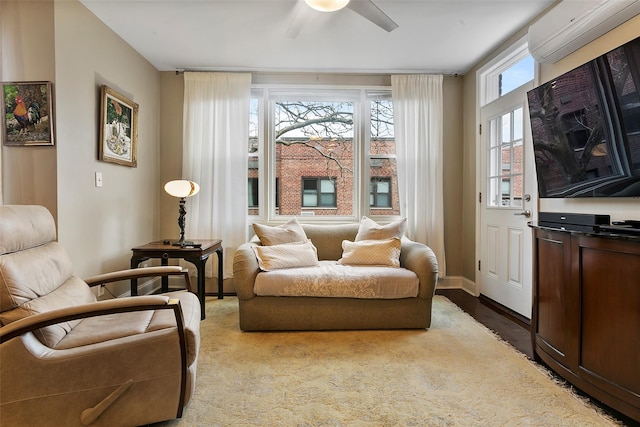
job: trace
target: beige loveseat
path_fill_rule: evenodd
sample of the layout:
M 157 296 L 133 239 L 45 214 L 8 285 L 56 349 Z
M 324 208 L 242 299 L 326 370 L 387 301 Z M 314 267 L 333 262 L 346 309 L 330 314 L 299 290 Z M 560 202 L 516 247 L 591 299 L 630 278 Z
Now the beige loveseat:
M 254 286 L 258 275 L 269 273 L 260 269 L 254 247 L 261 245 L 260 240 L 254 237 L 251 241 L 240 246 L 235 253 L 234 264 L 234 279 L 239 302 L 239 316 L 240 328 L 245 331 L 274 330 L 333 330 L 356 329 L 421 329 L 430 327 L 432 301 L 437 281 L 438 265 L 434 254 L 428 246 L 412 241 L 405 237 L 401 239 L 400 268 L 411 274 L 416 274 L 418 283 L 415 296 L 396 298 L 391 297 L 371 298 L 320 296 L 258 296 Z M 343 241 L 354 241 L 359 231 L 359 223 L 338 225 L 301 225 L 307 237 L 317 249 L 318 260 L 339 260 L 343 255 Z

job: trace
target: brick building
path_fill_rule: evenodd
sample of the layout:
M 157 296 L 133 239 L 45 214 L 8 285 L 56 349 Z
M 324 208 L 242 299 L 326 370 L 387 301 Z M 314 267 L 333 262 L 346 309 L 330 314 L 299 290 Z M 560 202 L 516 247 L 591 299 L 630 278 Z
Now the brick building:
M 353 214 L 354 196 L 354 171 L 353 140 L 286 138 L 276 144 L 276 206 L 278 214 L 290 216 L 307 216 L 326 215 L 347 216 Z M 397 186 L 397 173 L 395 157 L 395 141 L 388 139 L 371 140 L 370 176 L 371 180 L 369 191 L 370 215 L 399 215 L 399 204 Z M 249 215 L 255 215 L 259 213 L 257 204 L 259 187 L 258 182 L 258 160 L 250 158 L 249 167 Z

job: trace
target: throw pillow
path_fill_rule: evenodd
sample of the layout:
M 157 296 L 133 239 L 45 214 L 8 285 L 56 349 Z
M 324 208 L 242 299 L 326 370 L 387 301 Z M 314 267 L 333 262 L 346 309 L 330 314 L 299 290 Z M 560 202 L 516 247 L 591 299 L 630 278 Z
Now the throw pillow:
M 403 237 L 406 226 L 406 218 L 399 220 L 383 226 L 378 224 L 374 221 L 363 215 L 359 228 L 359 230 L 355 238 L 355 241 L 370 240 L 379 240 L 395 238 L 400 239 Z
M 258 260 L 259 266 L 261 270 L 266 271 L 289 268 L 317 266 L 319 264 L 317 256 L 317 250 L 310 240 L 302 242 L 290 243 L 268 246 L 252 246 Z
M 302 227 L 295 217 L 286 223 L 279 226 L 270 226 L 254 223 L 253 228 L 260 241 L 263 246 L 268 246 L 289 243 L 302 242 L 308 239 Z
M 338 260 L 338 264 L 351 265 L 375 265 L 388 266 L 398 268 L 400 265 L 399 259 L 401 250 L 401 240 L 396 238 L 381 240 L 365 240 L 353 242 L 346 240 L 342 241 L 343 253 L 342 258 Z

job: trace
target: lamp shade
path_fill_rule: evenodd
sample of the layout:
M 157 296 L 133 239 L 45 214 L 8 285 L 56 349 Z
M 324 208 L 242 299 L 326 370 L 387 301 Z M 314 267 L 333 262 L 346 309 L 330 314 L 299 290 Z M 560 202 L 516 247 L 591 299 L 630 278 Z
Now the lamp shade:
M 350 0 L 305 0 L 305 3 L 312 8 L 319 11 L 326 12 L 331 12 L 336 11 L 343 8 L 348 4 Z
M 164 190 L 172 196 L 180 198 L 184 198 L 192 196 L 198 193 L 200 188 L 198 184 L 192 181 L 186 180 L 175 180 L 167 182 L 164 186 Z

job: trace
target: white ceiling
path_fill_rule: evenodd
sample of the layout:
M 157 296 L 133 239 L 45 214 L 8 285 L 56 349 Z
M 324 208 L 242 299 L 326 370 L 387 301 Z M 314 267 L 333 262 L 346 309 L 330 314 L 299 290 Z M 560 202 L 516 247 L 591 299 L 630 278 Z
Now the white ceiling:
M 398 29 L 388 33 L 349 9 L 326 13 L 308 10 L 312 17 L 295 39 L 286 38 L 285 34 L 293 18 L 299 0 L 80 0 L 86 7 L 160 71 L 191 69 L 196 70 L 306 71 L 313 72 L 419 72 L 453 74 L 463 74 L 487 54 L 552 4 L 555 0 L 374 0 L 375 4 L 400 25 Z

